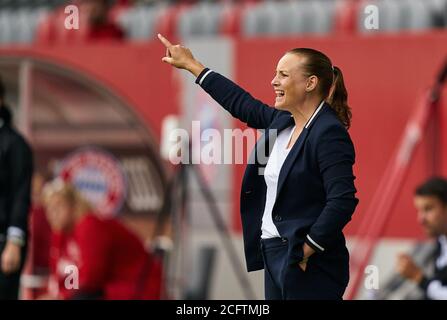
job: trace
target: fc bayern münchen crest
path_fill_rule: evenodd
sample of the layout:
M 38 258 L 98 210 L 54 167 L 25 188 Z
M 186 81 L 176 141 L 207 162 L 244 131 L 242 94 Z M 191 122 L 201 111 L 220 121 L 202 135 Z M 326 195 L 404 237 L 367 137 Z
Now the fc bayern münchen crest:
M 126 194 L 127 185 L 125 175 L 118 160 L 109 153 L 96 147 L 82 148 L 72 153 L 63 161 L 59 175 L 65 181 L 72 183 L 93 207 L 97 213 L 103 216 L 112 216 L 117 214 L 122 207 Z

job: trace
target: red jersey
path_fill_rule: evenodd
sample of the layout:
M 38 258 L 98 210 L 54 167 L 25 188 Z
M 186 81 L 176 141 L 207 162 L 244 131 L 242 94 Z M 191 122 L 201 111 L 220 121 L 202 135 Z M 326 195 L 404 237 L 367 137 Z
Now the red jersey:
M 76 225 L 70 234 L 54 234 L 52 239 L 51 260 L 51 266 L 53 282 L 53 294 L 57 294 L 59 298 L 66 299 L 74 298 L 80 294 L 101 292 L 104 299 L 159 299 L 161 288 L 161 263 L 146 252 L 142 243 L 137 237 L 116 220 L 112 219 L 102 219 L 93 214 L 86 214 Z M 77 288 L 72 285 L 66 286 L 67 280 L 73 268 L 66 269 L 67 265 L 77 267 Z
M 42 205 L 32 204 L 30 212 L 30 237 L 27 263 L 29 264 L 30 272 L 36 274 L 48 273 L 49 265 L 49 251 L 51 240 L 51 229 L 47 220 L 45 210 Z

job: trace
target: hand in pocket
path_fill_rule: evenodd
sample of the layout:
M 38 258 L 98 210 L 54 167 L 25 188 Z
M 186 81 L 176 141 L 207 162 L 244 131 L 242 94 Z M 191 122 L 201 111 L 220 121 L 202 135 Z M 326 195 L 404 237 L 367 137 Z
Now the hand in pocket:
M 302 271 L 305 272 L 307 268 L 307 260 L 304 262 L 300 262 L 299 265 L 299 269 L 300 267 Z

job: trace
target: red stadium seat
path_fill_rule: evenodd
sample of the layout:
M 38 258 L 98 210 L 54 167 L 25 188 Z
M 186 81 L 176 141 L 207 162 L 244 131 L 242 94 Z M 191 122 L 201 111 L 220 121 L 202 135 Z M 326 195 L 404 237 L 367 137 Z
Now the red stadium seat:
M 250 8 L 256 2 L 254 1 L 244 3 L 240 4 L 228 4 L 224 9 L 222 16 L 222 20 L 219 30 L 221 35 L 230 36 L 236 37 L 241 35 L 241 20 L 244 14 L 244 11 Z
M 178 4 L 180 5 L 172 6 L 168 7 L 164 13 L 160 15 L 159 21 L 157 21 L 155 29 L 156 33 L 160 33 L 169 38 L 175 37 L 177 36 L 176 32 L 180 13 L 187 9 L 191 4 Z
M 362 1 L 352 0 L 345 0 L 343 1 L 337 2 L 335 12 L 334 33 L 339 33 L 349 34 L 356 33 L 357 29 L 358 21 L 358 11 Z

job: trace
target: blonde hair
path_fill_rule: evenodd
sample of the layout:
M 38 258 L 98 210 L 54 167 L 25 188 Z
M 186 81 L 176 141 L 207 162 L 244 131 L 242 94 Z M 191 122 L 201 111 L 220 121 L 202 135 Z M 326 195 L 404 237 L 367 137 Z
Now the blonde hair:
M 92 206 L 80 193 L 71 183 L 66 182 L 59 178 L 57 178 L 50 182 L 45 185 L 43 189 L 43 202 L 46 207 L 51 198 L 57 196 L 64 198 L 74 210 L 75 215 L 78 217 L 92 211 Z

